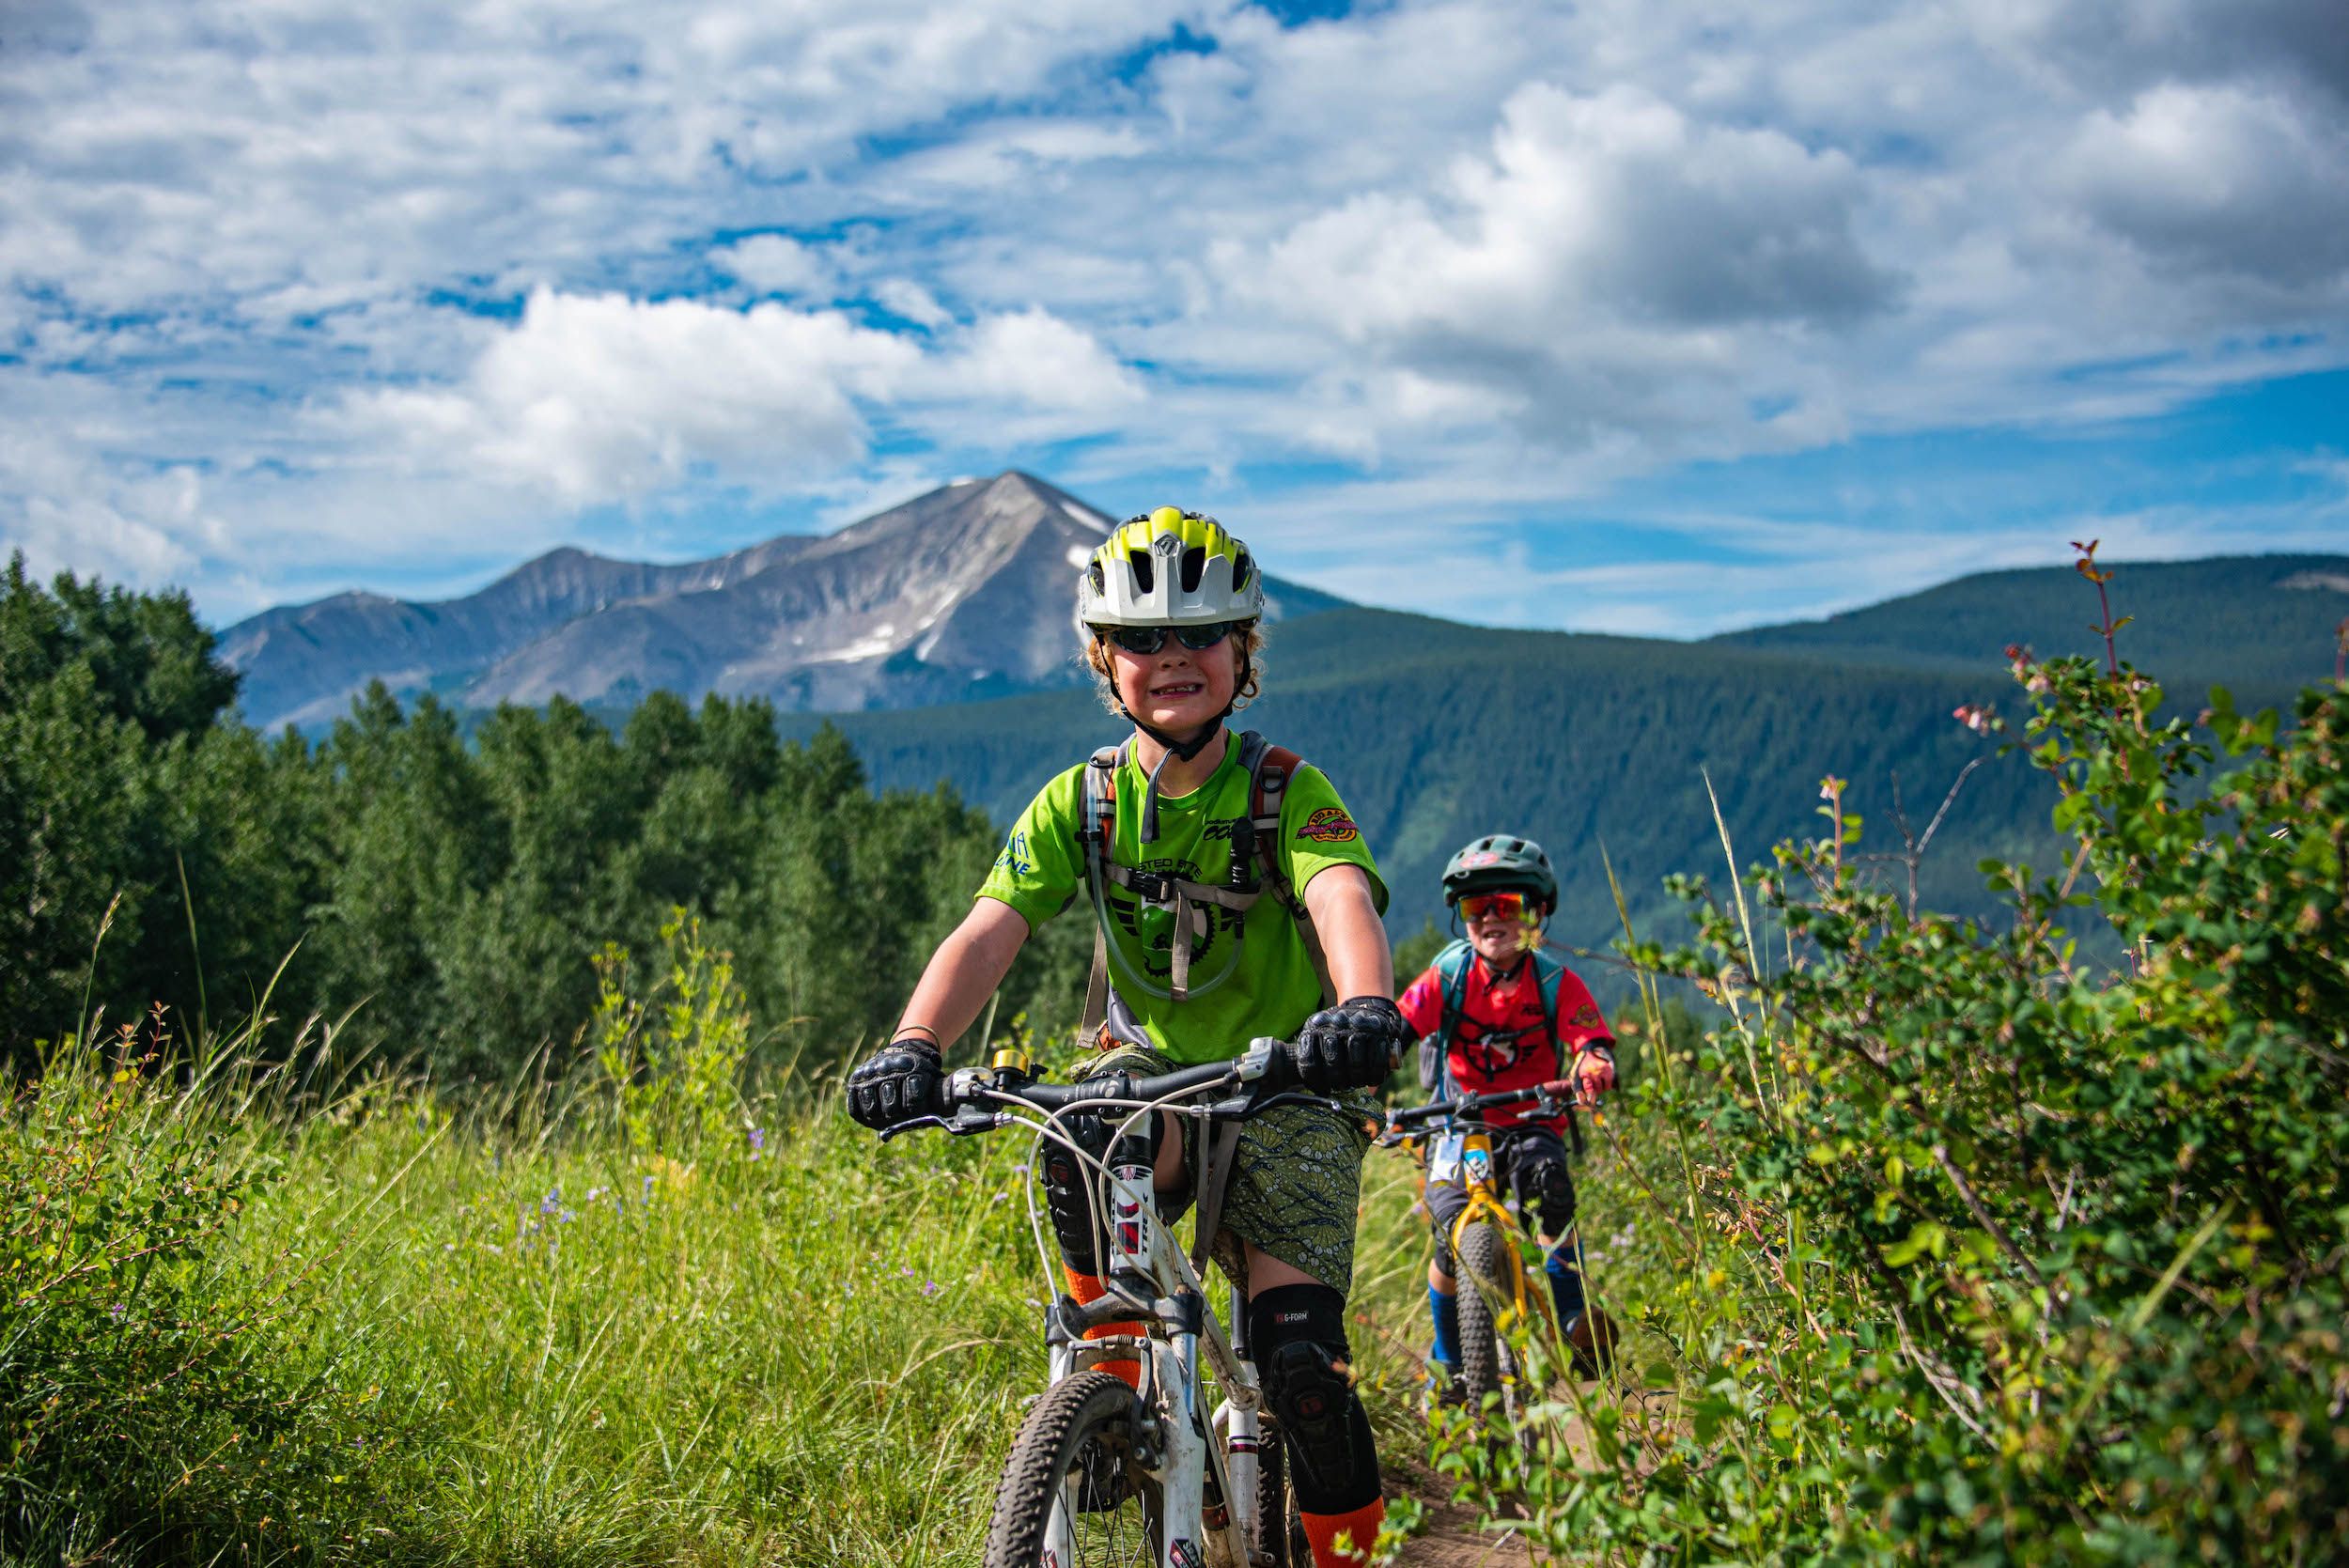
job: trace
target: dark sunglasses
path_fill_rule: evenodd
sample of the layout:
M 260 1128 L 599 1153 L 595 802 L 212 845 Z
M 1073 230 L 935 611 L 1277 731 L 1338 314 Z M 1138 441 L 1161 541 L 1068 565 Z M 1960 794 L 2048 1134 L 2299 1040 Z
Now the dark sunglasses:
M 1216 646 L 1245 623 L 1234 620 L 1213 623 L 1170 627 L 1160 625 L 1145 626 L 1111 626 L 1098 629 L 1122 650 L 1140 656 L 1155 655 L 1163 647 L 1170 631 L 1188 650 L 1202 651 Z

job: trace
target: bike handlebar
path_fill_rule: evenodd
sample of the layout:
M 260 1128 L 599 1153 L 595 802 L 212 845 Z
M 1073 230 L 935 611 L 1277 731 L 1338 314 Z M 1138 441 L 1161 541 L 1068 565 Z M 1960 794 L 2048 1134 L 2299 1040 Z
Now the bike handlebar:
M 1177 1099 L 1210 1090 L 1246 1088 L 1247 1093 L 1191 1112 L 1214 1120 L 1241 1120 L 1279 1104 L 1304 1104 L 1338 1109 L 1334 1101 L 1293 1091 L 1285 1043 L 1267 1037 L 1253 1040 L 1240 1057 L 1137 1079 L 1120 1071 L 1061 1085 L 1034 1082 L 1024 1070 L 1013 1067 L 962 1068 L 949 1075 L 940 1094 L 947 1114 L 919 1118 L 880 1130 L 882 1140 L 923 1127 L 941 1127 L 958 1136 L 991 1131 L 1005 1120 L 1004 1099 L 1014 1099 L 1051 1114 L 1092 1101 L 1149 1102 Z
M 1544 1111 L 1562 1111 L 1594 1104 L 1579 1096 L 1579 1084 L 1571 1079 L 1561 1079 L 1528 1087 L 1464 1096 L 1387 1111 L 1387 1134 L 1393 1135 L 1431 1123 L 1466 1117 L 1489 1110 L 1539 1101 L 1538 1111 L 1523 1113 L 1528 1116 Z

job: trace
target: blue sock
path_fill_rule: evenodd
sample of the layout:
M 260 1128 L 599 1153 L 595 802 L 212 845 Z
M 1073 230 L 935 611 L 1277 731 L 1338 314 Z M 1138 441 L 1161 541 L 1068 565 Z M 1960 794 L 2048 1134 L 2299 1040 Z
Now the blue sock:
M 1431 1358 L 1448 1367 L 1457 1367 L 1460 1358 L 1458 1349 L 1459 1323 L 1456 1296 L 1440 1293 L 1431 1284 L 1428 1293 L 1434 1333 Z
M 1545 1260 L 1545 1271 L 1548 1278 L 1556 1309 L 1558 1327 L 1562 1332 L 1566 1331 L 1586 1310 L 1584 1283 L 1578 1264 L 1579 1247 L 1550 1252 Z

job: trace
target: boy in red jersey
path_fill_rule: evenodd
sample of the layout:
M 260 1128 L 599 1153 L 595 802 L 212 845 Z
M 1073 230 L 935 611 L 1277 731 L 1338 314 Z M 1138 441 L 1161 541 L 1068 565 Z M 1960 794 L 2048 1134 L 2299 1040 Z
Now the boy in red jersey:
M 1454 855 L 1442 876 L 1446 900 L 1465 920 L 1469 937 L 1449 946 L 1403 991 L 1400 1007 L 1422 1044 L 1422 1083 L 1445 1097 L 1527 1087 L 1572 1076 L 1591 1100 L 1615 1085 L 1611 1036 L 1596 1003 L 1579 979 L 1542 945 L 1542 923 L 1556 908 L 1556 879 L 1541 846 L 1520 836 L 1498 834 L 1478 839 Z M 1603 1369 L 1613 1339 L 1611 1327 L 1586 1300 L 1563 1117 L 1524 1121 L 1511 1109 L 1485 1113 L 1494 1132 L 1495 1157 L 1524 1216 L 1538 1227 L 1561 1331 L 1586 1374 Z M 1429 1182 L 1425 1196 L 1436 1243 L 1428 1272 L 1435 1387 L 1439 1397 L 1449 1395 L 1459 1364 L 1456 1281 L 1446 1235 L 1469 1201 L 1463 1177 Z

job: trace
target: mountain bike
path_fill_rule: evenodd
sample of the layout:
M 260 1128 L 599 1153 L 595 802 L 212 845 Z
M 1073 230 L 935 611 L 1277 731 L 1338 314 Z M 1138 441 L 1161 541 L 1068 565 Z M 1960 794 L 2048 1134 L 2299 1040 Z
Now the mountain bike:
M 1482 1410 L 1488 1395 L 1497 1395 L 1512 1429 L 1531 1437 L 1520 1418 L 1526 1377 L 1510 1336 L 1520 1328 L 1554 1348 L 1558 1343 L 1547 1282 L 1525 1260 L 1527 1234 L 1508 1205 L 1496 1170 L 1494 1130 L 1481 1115 L 1486 1110 L 1526 1105 L 1519 1120 L 1547 1119 L 1585 1104 L 1572 1079 L 1560 1079 L 1523 1089 L 1492 1092 L 1389 1110 L 1377 1144 L 1390 1147 L 1426 1139 L 1428 1182 L 1465 1176 L 1469 1201 L 1446 1234 L 1463 1288 L 1458 1293 L 1460 1377 L 1469 1408 Z
M 963 1136 L 1022 1126 L 1073 1154 L 1095 1182 L 1105 1296 L 1087 1305 L 1057 1292 L 1059 1253 L 1047 1239 L 1032 1186 L 1029 1219 L 1054 1297 L 1045 1311 L 1048 1382 L 1022 1421 L 999 1482 L 984 1558 L 987 1568 L 1299 1568 L 1310 1561 L 1278 1432 L 1246 1344 L 1246 1294 L 1232 1281 L 1227 1333 L 1201 1281 L 1208 1235 L 1187 1257 L 1159 1216 L 1152 1183 L 1157 1112 L 1191 1116 L 1209 1128 L 1283 1104 L 1337 1105 L 1288 1087 L 1286 1045 L 1259 1037 L 1239 1059 L 1145 1078 L 1118 1073 L 1060 1086 L 1036 1082 L 1024 1052 L 999 1051 L 988 1067 L 957 1069 L 942 1086 L 943 1113 L 891 1127 L 882 1138 L 931 1126 Z M 1093 1156 L 1060 1126 L 1068 1116 L 1119 1114 L 1105 1160 Z M 1086 1340 L 1085 1330 L 1122 1320 L 1140 1322 L 1143 1333 Z M 1140 1364 L 1138 1386 L 1100 1368 L 1110 1361 Z M 1208 1405 L 1208 1373 L 1221 1398 Z

